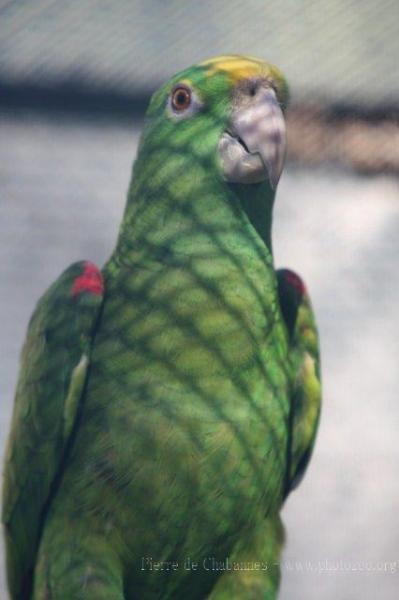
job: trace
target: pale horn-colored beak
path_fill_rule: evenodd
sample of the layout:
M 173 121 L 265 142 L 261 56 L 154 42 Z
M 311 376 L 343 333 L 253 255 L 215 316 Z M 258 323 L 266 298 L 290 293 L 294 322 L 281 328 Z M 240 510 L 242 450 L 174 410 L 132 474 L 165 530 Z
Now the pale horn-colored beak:
M 251 98 L 246 95 L 233 111 L 230 124 L 227 130 L 223 133 L 219 142 L 219 153 L 221 160 L 223 175 L 226 181 L 234 183 L 256 183 L 269 179 L 271 187 L 275 190 L 282 172 L 286 149 L 286 133 L 285 120 L 274 90 L 264 84 L 258 86 L 255 94 Z

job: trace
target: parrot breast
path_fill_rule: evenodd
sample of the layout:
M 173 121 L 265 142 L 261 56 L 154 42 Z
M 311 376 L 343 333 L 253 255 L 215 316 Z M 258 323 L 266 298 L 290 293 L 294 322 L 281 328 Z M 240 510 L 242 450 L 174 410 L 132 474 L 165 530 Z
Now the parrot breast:
M 243 259 L 239 267 L 226 257 L 211 260 L 199 259 L 193 264 L 165 269 L 161 264 L 131 272 L 124 269 L 106 285 L 108 294 L 93 351 L 90 377 L 75 454 L 85 469 L 85 488 L 79 489 L 82 480 L 74 480 L 72 465 L 68 486 L 78 487 L 73 495 L 93 511 L 114 511 L 115 504 L 121 508 L 113 518 L 120 528 L 143 532 L 131 539 L 131 552 L 138 555 L 166 553 L 167 540 L 176 540 L 180 552 L 193 552 L 199 549 L 224 548 L 222 541 L 229 540 L 281 499 L 287 412 L 285 375 L 281 365 L 284 358 L 284 337 L 278 320 L 270 307 L 275 306 L 274 283 L 267 262 Z M 150 533 L 144 524 L 148 518 L 153 525 Z M 104 497 L 110 506 L 104 509 Z

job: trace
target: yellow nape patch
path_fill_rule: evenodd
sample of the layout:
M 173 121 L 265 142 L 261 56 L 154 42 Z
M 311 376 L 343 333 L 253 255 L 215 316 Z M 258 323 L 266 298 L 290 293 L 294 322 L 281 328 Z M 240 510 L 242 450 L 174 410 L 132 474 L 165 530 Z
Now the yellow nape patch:
M 207 66 L 211 75 L 221 71 L 227 73 L 234 84 L 241 80 L 259 76 L 267 77 L 270 76 L 278 76 L 280 75 L 277 69 L 271 65 L 259 59 L 252 57 L 236 55 L 229 55 L 225 56 L 221 56 L 203 61 L 200 66 Z

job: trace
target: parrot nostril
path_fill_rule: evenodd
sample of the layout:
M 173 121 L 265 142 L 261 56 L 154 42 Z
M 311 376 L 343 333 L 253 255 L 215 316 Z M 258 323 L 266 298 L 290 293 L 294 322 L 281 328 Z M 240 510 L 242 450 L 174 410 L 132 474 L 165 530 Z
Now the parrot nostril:
M 257 92 L 258 87 L 256 83 L 253 83 L 249 88 L 249 94 L 251 97 L 255 97 Z

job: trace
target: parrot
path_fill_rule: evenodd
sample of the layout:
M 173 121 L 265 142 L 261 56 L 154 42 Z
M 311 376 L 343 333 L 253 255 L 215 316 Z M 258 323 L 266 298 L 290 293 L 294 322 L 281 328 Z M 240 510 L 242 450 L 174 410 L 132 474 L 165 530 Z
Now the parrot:
M 278 68 L 259 58 L 228 54 L 205 60 L 174 75 L 152 95 L 146 114 L 128 191 L 126 206 L 114 251 L 101 269 L 87 259 L 69 266 L 42 296 L 32 315 L 22 353 L 5 461 L 2 510 L 8 588 L 12 600 L 59 600 L 276 599 L 280 585 L 280 555 L 286 538 L 279 510 L 304 475 L 314 447 L 321 406 L 320 356 L 317 327 L 309 293 L 300 276 L 290 269 L 275 269 L 271 241 L 272 212 L 276 190 L 283 169 L 286 150 L 285 116 L 288 104 L 288 84 Z

